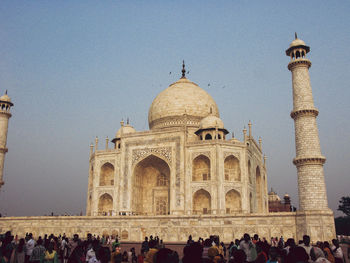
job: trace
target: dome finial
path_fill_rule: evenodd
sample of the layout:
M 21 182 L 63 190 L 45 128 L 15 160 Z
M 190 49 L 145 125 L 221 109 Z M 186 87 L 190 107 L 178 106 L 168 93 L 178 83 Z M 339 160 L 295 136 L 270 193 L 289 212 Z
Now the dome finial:
M 6 96 L 8 92 L 6 88 L 5 92 Z
M 182 77 L 180 78 L 186 78 L 185 74 L 186 72 L 185 67 L 185 63 L 183 59 L 182 70 Z
M 295 32 L 295 39 L 298 39 L 297 34 L 297 32 Z

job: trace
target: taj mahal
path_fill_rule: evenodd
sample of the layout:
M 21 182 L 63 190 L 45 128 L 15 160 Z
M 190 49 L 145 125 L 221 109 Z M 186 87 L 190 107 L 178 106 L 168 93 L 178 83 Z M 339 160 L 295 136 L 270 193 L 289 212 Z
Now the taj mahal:
M 149 110 L 148 116 L 150 131 L 137 132 L 130 124 L 121 122 L 121 126 L 112 141 L 114 145 L 113 149 L 108 149 L 91 151 L 88 195 L 87 202 L 87 215 L 111 215 L 118 214 L 155 216 L 156 215 L 201 215 L 263 213 L 267 213 L 267 194 L 266 171 L 263 159 L 260 139 L 260 144 L 255 141 L 251 133 L 251 123 L 249 123 L 249 133 L 244 132 L 244 141 L 226 138 L 228 133 L 220 117 L 217 105 L 211 96 L 196 84 L 186 78 L 183 64 L 182 77 L 159 94 L 154 100 Z
M 326 159 L 321 152 L 316 119 L 318 111 L 314 104 L 309 74 L 311 63 L 307 56 L 310 49 L 297 35 L 285 52 L 290 59 L 288 67 L 292 74 L 293 106 L 290 116 L 294 120 L 296 155 L 293 162 L 297 169 L 299 204 L 299 211 L 270 213 L 268 205 L 267 176 L 266 158 L 263 152 L 261 139 L 256 140 L 253 135 L 251 122 L 248 123 L 248 130 L 244 128 L 242 141 L 229 134 L 220 116 L 217 104 L 208 93 L 186 77 L 185 63 L 183 63 L 181 77 L 156 96 L 149 109 L 148 115 L 149 131 L 136 131 L 129 121 L 122 121 L 113 139 L 102 141 L 96 137 L 95 144 L 90 145 L 89 171 L 86 207 L 86 216 L 24 217 L 0 218 L 0 231 L 11 230 L 15 234 L 24 235 L 27 231 L 37 235 L 48 233 L 61 233 L 85 235 L 89 232 L 95 234 L 115 234 L 128 241 L 140 241 L 149 235 L 159 235 L 165 241 L 186 241 L 189 234 L 195 238 L 217 234 L 224 241 L 228 242 L 241 237 L 245 232 L 267 238 L 280 235 L 300 239 L 305 234 L 309 234 L 312 240 L 330 240 L 335 237 L 333 212 L 328 208 L 328 204 L 323 169 Z M 6 132 L 0 139 L 0 181 L 3 185 L 2 171 L 6 152 L 6 140 L 8 121 L 11 116 L 10 109 L 13 105 L 10 98 L 6 94 L 0 98 L 0 129 Z

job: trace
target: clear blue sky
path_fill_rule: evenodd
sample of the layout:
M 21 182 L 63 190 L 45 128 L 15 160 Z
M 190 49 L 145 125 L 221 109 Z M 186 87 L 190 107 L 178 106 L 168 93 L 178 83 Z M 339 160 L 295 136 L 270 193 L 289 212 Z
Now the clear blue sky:
M 341 196 L 349 195 L 350 126 L 349 122 L 350 76 L 350 1 L 17 1 L 9 0 L 0 2 L 0 92 L 7 90 L 15 105 L 9 127 L 8 144 L 9 151 L 5 161 L 5 183 L 0 192 L 0 211 L 7 215 L 43 215 L 51 212 L 77 214 L 85 210 L 88 175 L 89 144 L 96 136 L 113 138 L 121 119 L 128 117 L 137 130 L 148 130 L 147 111 L 157 94 L 179 78 L 182 59 L 185 59 L 190 79 L 209 92 L 216 101 L 227 129 L 241 139 L 243 127 L 251 120 L 253 124 L 253 136 L 262 136 L 264 153 L 268 156 L 268 184 L 280 194 L 289 193 L 294 204 L 298 204 L 296 169 L 291 162 L 295 155 L 293 120 L 289 116 L 292 106 L 291 75 L 287 68 L 289 58 L 284 54 L 296 32 L 312 48 L 309 57 L 313 64 L 310 73 L 315 103 L 320 112 L 318 119 L 322 152 L 327 158 L 325 176 L 330 207 L 335 211 Z

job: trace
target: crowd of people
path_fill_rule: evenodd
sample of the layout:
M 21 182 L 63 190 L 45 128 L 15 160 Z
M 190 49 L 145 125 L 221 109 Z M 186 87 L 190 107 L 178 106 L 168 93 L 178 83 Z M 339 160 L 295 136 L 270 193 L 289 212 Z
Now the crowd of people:
M 183 248 L 183 252 L 181 256 L 174 250 L 167 247 L 159 237 L 146 237 L 142 244 L 139 252 L 133 247 L 128 251 L 122 251 L 118 237 L 109 236 L 103 237 L 89 235 L 82 241 L 76 233 L 71 240 L 63 234 L 58 236 L 46 235 L 35 240 L 32 234 L 28 232 L 24 238 L 14 237 L 9 231 L 0 237 L 0 263 L 116 263 L 122 262 L 141 263 L 220 263 L 224 262 L 235 263 L 338 263 L 345 263 L 345 258 L 350 258 L 350 248 L 345 256 L 337 238 L 330 243 L 326 241 L 310 245 L 310 237 L 306 235 L 296 243 L 294 239 L 290 238 L 285 241 L 283 237 L 273 238 L 268 242 L 265 238 L 260 239 L 258 235 L 251 236 L 245 233 L 242 238 L 225 245 L 218 236 L 211 236 L 205 239 L 199 238 L 197 242 L 189 236 L 187 243 Z

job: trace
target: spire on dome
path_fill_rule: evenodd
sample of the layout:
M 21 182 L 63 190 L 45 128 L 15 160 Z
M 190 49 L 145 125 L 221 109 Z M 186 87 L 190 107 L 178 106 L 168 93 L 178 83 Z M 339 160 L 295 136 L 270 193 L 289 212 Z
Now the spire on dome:
M 297 32 L 295 32 L 295 39 L 298 39 L 297 34 Z
M 186 78 L 185 74 L 186 72 L 185 67 L 185 63 L 183 59 L 182 70 L 182 77 L 180 78 Z

